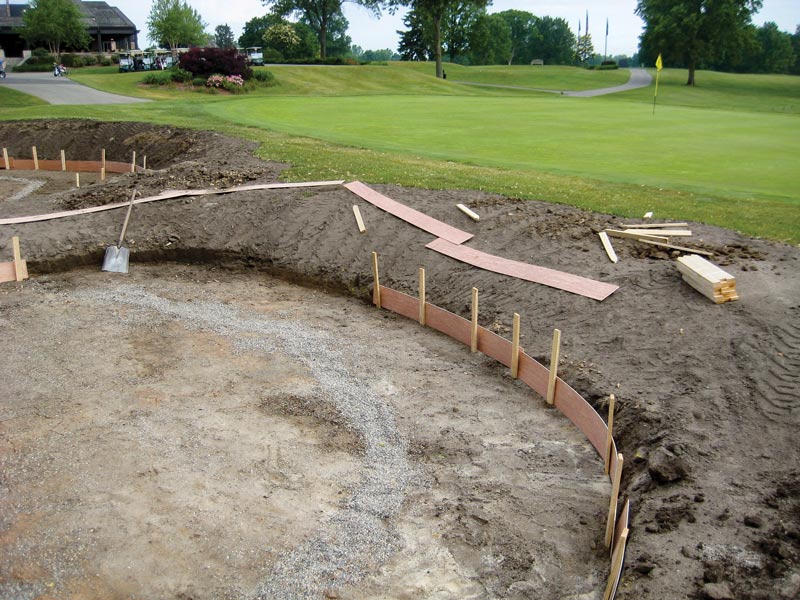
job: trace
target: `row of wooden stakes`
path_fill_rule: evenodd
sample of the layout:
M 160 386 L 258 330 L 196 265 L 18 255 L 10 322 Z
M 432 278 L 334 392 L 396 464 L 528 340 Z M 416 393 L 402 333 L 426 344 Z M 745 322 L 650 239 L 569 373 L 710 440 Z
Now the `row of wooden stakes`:
M 100 177 L 101 181 L 105 181 L 109 164 L 106 159 L 106 150 L 104 147 L 101 151 L 100 161 L 81 161 L 82 165 L 89 163 L 99 166 Z M 5 170 L 11 170 L 15 168 L 15 160 L 9 156 L 7 147 L 2 147 L 3 166 Z M 31 150 L 33 171 L 37 171 L 45 165 L 40 164 L 37 147 L 32 145 Z M 64 172 L 70 171 L 68 168 L 73 161 L 67 161 L 65 150 L 60 150 L 60 170 Z M 137 173 L 136 156 L 135 149 L 132 154 L 132 159 L 130 163 L 130 173 Z M 142 165 L 141 170 L 146 170 L 147 160 L 147 155 L 142 156 Z M 76 168 L 76 187 L 80 187 L 80 173 Z M 50 163 L 56 161 L 41 161 L 49 163 L 46 166 L 51 167 Z M 57 170 L 57 168 L 48 168 L 40 170 Z M 114 173 L 120 170 L 115 168 Z M 118 165 L 115 161 L 114 166 Z

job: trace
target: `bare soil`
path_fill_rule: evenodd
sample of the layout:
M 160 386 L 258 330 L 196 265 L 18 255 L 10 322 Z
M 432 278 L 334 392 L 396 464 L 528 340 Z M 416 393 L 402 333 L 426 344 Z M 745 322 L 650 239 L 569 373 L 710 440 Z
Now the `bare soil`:
M 342 509 L 365 464 L 364 440 L 323 401 L 313 399 L 314 375 L 286 353 L 241 352 L 224 335 L 138 308 L 86 296 L 86 290 L 115 290 L 123 281 L 145 295 L 190 306 L 201 299 L 218 301 L 254 318 L 298 318 L 310 337 L 321 331 L 338 339 L 353 373 L 391 409 L 415 474 L 403 491 L 402 508 L 385 520 L 392 551 L 349 580 L 332 579 L 320 594 L 327 597 L 598 598 L 609 562 L 601 546 L 608 488 L 599 462 L 576 430 L 497 366 L 438 335 L 370 308 L 370 251 L 379 252 L 384 284 L 415 294 L 417 267 L 426 266 L 429 301 L 468 317 L 471 287 L 481 289 L 481 324 L 508 335 L 513 311 L 522 314 L 522 344 L 530 355 L 547 362 L 552 327 L 563 331 L 561 374 L 605 416 L 608 393 L 617 395 L 616 440 L 626 459 L 623 492 L 633 503 L 631 535 L 619 598 L 794 598 L 800 594 L 800 473 L 796 437 L 800 406 L 800 249 L 693 222 L 693 242 L 736 277 L 741 301 L 716 306 L 682 282 L 671 254 L 614 239 L 620 262 L 609 264 L 595 233 L 619 219 L 544 202 L 521 201 L 475 192 L 374 186 L 399 201 L 475 234 L 469 244 L 484 251 L 618 284 L 621 289 L 603 303 L 468 267 L 425 249 L 430 236 L 362 202 L 343 188 L 257 192 L 164 201 L 135 208 L 130 228 L 131 273 L 128 277 L 97 273 L 105 248 L 115 242 L 123 216 L 120 211 L 0 228 L 0 253 L 9 260 L 12 235 L 19 235 L 32 280 L 0 287 L 4 396 L 0 401 L 0 545 L 0 593 L 7 597 L 250 597 L 301 541 L 315 538 Z M 0 139 L 13 155 L 26 157 L 35 144 L 41 158 L 93 158 L 105 147 L 111 161 L 146 154 L 153 173 L 123 176 L 74 188 L 74 175 L 15 172 L 0 174 L 0 218 L 125 200 L 134 186 L 143 192 L 274 181 L 284 166 L 254 159 L 252 144 L 217 135 L 134 124 L 67 122 L 0 123 Z M 359 203 L 368 231 L 358 235 L 351 205 Z M 482 216 L 473 224 L 454 207 L 462 201 Z M 44 181 L 35 191 L 25 182 Z

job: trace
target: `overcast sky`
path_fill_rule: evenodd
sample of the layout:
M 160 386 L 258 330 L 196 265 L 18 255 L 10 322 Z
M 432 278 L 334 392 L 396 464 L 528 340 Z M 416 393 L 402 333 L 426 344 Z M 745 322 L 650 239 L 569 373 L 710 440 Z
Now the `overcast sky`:
M 579 21 L 583 32 L 587 9 L 589 13 L 589 28 L 596 52 L 603 53 L 605 40 L 605 22 L 609 20 L 608 55 L 626 54 L 630 55 L 636 52 L 643 23 L 635 14 L 636 0 L 609 0 L 602 2 L 591 2 L 587 0 L 566 0 L 546 2 L 519 0 L 494 0 L 488 12 L 499 12 L 510 9 L 524 10 L 539 16 L 564 17 L 576 35 Z M 365 49 L 396 49 L 398 42 L 397 30 L 403 30 L 402 12 L 395 15 L 384 14 L 376 19 L 364 8 L 349 2 L 344 2 L 343 10 L 350 23 L 349 33 L 354 43 Z M 237 39 L 241 35 L 244 24 L 254 17 L 264 15 L 268 10 L 260 0 L 187 0 L 208 25 L 207 30 L 212 33 L 217 25 L 228 23 Z M 767 21 L 775 21 L 781 30 L 793 33 L 800 22 L 800 0 L 764 0 L 762 9 L 753 21 L 759 25 Z M 140 32 L 140 46 L 148 46 L 146 21 L 152 4 L 147 0 L 107 0 L 110 5 L 119 7 L 136 25 Z

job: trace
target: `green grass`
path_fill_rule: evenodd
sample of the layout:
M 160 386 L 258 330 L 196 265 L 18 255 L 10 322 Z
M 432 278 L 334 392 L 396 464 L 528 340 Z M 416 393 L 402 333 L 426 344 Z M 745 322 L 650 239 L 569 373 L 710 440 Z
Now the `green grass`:
M 3 109 L 22 108 L 32 106 L 47 105 L 47 103 L 40 99 L 17 91 L 4 86 L 0 80 L 0 105 Z
M 517 197 L 544 199 L 635 218 L 652 209 L 657 218 L 706 222 L 773 239 L 800 243 L 800 204 L 796 190 L 800 181 L 795 164 L 800 151 L 800 111 L 796 99 L 799 78 L 776 76 L 745 76 L 698 72 L 699 89 L 684 87 L 685 71 L 662 71 L 656 115 L 652 114 L 652 87 L 617 95 L 587 99 L 459 85 L 451 81 L 464 70 L 475 80 L 506 78 L 504 85 L 544 87 L 538 84 L 520 84 L 530 74 L 527 68 L 496 67 L 485 72 L 447 64 L 448 82 L 438 81 L 430 74 L 431 64 L 394 65 L 361 67 L 271 67 L 281 84 L 244 97 L 210 96 L 173 90 L 143 90 L 137 85 L 143 74 L 80 73 L 99 88 L 124 94 L 126 89 L 164 99 L 147 105 L 84 107 L 54 106 L 4 109 L 0 118 L 85 117 L 107 120 L 143 120 L 185 127 L 210 128 L 260 142 L 259 156 L 294 164 L 284 177 L 293 180 L 341 178 L 437 188 L 481 189 Z M 570 78 L 615 74 L 551 67 L 548 75 L 558 88 Z M 600 85 L 615 85 L 620 82 L 604 80 Z

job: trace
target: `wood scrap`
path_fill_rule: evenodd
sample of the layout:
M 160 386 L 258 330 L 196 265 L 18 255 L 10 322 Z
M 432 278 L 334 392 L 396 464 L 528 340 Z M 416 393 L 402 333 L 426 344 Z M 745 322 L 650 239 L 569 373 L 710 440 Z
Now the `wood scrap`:
M 626 232 L 634 234 L 638 234 L 655 236 L 666 237 L 688 237 L 692 236 L 692 231 L 687 229 L 636 229 L 632 228 L 630 229 L 626 229 Z
M 669 238 L 656 235 L 639 233 L 634 233 L 629 231 L 625 231 L 610 229 L 606 229 L 605 233 L 612 237 L 631 239 L 642 241 L 646 240 L 665 243 L 669 242 Z
M 620 226 L 624 229 L 656 229 L 663 228 L 667 229 L 672 228 L 684 228 L 688 227 L 688 223 L 681 222 L 679 223 L 654 223 L 632 224 L 623 224 Z
M 676 264 L 684 279 L 688 284 L 702 294 L 718 304 L 739 299 L 736 289 L 736 281 L 734 277 L 707 260 L 697 255 L 679 256 Z
M 463 204 L 460 203 L 456 205 L 458 209 L 462 211 L 466 215 L 477 223 L 480 219 L 479 215 L 473 211 Z
M 366 230 L 360 210 L 357 205 L 353 205 L 353 210 L 357 225 L 360 233 L 364 233 Z
M 614 249 L 612 245 L 607 232 L 603 231 L 598 234 L 601 240 L 603 246 L 610 260 L 614 263 L 618 263 L 618 258 Z
M 645 239 L 640 239 L 641 242 L 648 244 L 681 252 L 712 257 L 714 255 L 712 252 L 686 247 L 671 244 L 662 242 Z

